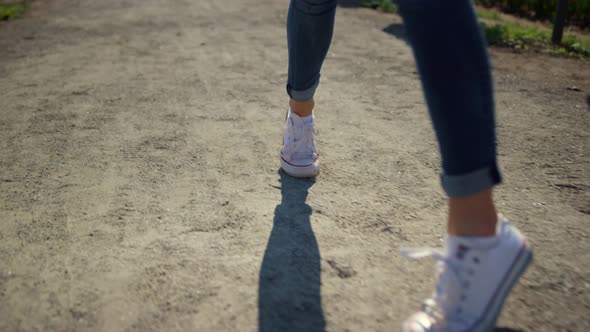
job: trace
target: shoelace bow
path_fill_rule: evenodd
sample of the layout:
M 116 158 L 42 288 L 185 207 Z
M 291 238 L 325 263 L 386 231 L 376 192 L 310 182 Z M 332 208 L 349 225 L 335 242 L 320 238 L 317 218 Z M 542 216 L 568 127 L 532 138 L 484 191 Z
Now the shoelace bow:
M 442 249 L 428 248 L 401 248 L 400 252 L 402 256 L 413 259 L 418 259 L 428 257 L 433 257 L 437 262 L 435 275 L 437 279 L 436 290 L 431 298 L 427 299 L 422 306 L 422 311 L 430 317 L 435 326 L 441 326 L 450 320 L 458 320 L 455 311 L 461 299 L 464 284 L 460 277 L 468 269 L 459 265 L 450 258 L 446 256 Z

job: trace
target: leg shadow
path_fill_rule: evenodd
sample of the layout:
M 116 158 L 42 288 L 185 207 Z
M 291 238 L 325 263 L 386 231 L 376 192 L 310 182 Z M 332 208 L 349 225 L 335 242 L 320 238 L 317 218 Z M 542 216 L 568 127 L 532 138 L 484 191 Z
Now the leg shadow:
M 258 299 L 259 313 L 259 331 L 263 332 L 278 331 L 314 331 L 321 332 L 325 331 L 325 321 L 321 301 L 320 287 L 321 283 L 320 272 L 320 255 L 316 239 L 310 224 L 311 209 L 306 203 L 309 188 L 315 183 L 313 179 L 294 179 L 280 170 L 282 202 L 275 208 L 273 226 L 264 256 L 259 277 L 259 295 Z
M 405 29 L 402 23 L 393 23 L 383 29 L 382 31 L 393 36 L 398 39 L 403 41 L 408 44 L 409 44 Z

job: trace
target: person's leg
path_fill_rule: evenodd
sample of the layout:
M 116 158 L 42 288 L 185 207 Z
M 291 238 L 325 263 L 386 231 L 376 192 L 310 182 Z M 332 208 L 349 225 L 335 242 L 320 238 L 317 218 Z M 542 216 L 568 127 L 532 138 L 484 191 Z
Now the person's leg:
M 434 297 L 426 301 L 422 311 L 409 318 L 404 325 L 404 331 L 486 331 L 493 326 L 506 296 L 530 262 L 532 254 L 523 236 L 506 220 L 498 220 L 492 196 L 492 188 L 501 181 L 496 158 L 496 141 L 493 90 L 490 66 L 486 47 L 471 0 L 398 0 L 398 7 L 403 19 L 409 41 L 412 46 L 431 118 L 436 132 L 442 159 L 442 185 L 449 198 L 448 236 L 445 253 L 430 251 L 406 252 L 407 256 L 418 257 L 431 254 L 441 260 L 442 267 Z
M 337 4 L 337 0 L 292 0 L 290 5 L 287 22 L 289 61 L 287 91 L 290 98 L 283 143 L 281 151 L 281 166 L 285 172 L 293 176 L 302 177 L 311 177 L 317 175 L 319 171 L 319 155 L 315 143 L 315 132 L 313 120 L 313 112 L 315 104 L 313 97 L 318 86 L 320 77 L 320 71 L 330 45 L 333 33 L 335 13 Z
M 496 160 L 496 142 L 493 91 L 490 67 L 485 43 L 470 1 L 466 0 L 437 1 L 431 0 L 399 0 L 399 7 L 416 60 L 429 110 L 437 136 L 442 158 L 442 184 L 450 199 L 450 209 L 449 230 L 457 235 L 492 235 L 495 228 L 495 212 L 492 201 L 490 188 L 501 181 Z M 468 224 L 470 229 L 475 223 L 486 231 L 464 229 L 463 224 Z
M 311 115 L 314 105 L 314 93 L 319 83 L 321 67 L 328 51 L 332 38 L 337 0 L 292 0 L 289 9 L 287 21 L 287 28 L 289 60 L 287 91 L 291 98 L 290 107 L 293 112 L 303 117 Z

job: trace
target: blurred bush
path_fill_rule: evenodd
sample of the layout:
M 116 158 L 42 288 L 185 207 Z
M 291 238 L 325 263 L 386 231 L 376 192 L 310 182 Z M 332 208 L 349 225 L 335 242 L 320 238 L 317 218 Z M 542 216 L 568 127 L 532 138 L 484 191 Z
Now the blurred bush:
M 26 4 L 24 3 L 0 3 L 0 21 L 4 20 L 8 20 L 12 19 L 17 18 L 20 16 L 25 12 L 26 8 Z
M 523 17 L 535 20 L 546 20 L 553 21 L 557 6 L 557 0 L 475 0 L 475 3 L 487 7 L 494 7 L 504 12 Z M 568 0 L 568 13 L 567 24 L 578 26 L 582 28 L 590 28 L 590 0 Z

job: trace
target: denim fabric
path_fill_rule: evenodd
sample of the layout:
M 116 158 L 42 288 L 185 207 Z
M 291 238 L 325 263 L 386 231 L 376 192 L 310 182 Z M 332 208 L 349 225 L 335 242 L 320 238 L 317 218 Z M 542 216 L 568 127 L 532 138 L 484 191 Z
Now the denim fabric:
M 335 15 L 337 0 L 293 0 L 290 5 L 287 22 L 287 28 L 289 59 L 289 65 L 287 91 L 292 98 L 298 101 L 305 101 L 312 98 L 319 83 L 320 77 L 320 70 L 330 45 L 333 33 Z

